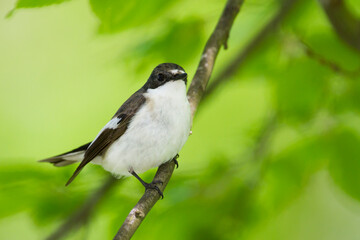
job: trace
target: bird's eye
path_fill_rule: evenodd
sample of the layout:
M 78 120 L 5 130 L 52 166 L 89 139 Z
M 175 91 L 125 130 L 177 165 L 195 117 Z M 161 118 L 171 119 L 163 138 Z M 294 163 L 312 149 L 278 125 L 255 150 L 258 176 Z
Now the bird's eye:
M 164 74 L 159 73 L 157 77 L 158 81 L 162 82 L 163 80 L 164 82 L 165 78 Z

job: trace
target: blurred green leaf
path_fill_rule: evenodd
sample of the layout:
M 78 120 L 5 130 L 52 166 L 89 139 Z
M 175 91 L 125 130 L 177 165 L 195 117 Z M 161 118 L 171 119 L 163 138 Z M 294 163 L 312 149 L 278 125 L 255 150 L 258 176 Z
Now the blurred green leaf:
M 16 4 L 16 8 L 29 8 L 42 7 L 51 5 L 55 4 L 59 4 L 71 0 L 18 0 Z
M 351 111 L 355 112 L 359 112 L 360 100 L 359 96 L 360 96 L 360 76 L 352 78 L 343 76 L 335 76 L 331 77 L 331 88 L 330 86 L 331 93 L 329 101 L 329 110 L 334 114 L 345 113 Z
M 328 137 L 329 143 L 329 147 L 328 149 L 330 157 L 329 171 L 334 181 L 343 191 L 359 201 L 360 201 L 360 149 L 360 138 L 355 132 L 345 128 L 340 128 L 335 131 Z
M 283 152 L 278 156 L 273 156 L 265 167 L 264 173 L 265 175 L 262 181 L 262 188 L 259 194 L 260 206 L 263 206 L 265 212 L 275 213 L 280 209 L 288 205 L 293 199 L 299 195 L 310 177 L 325 164 L 327 147 L 322 137 L 305 138 Z
M 69 0 L 17 0 L 15 7 L 10 11 L 6 14 L 6 18 L 10 18 L 14 13 L 17 10 L 15 9 L 28 8 L 34 8 L 43 7 L 55 4 L 60 4 L 64 2 L 71 1 Z
M 115 32 L 123 30 L 128 28 L 146 24 L 158 18 L 174 1 L 160 0 L 155 1 L 137 0 L 130 1 L 118 0 L 90 0 L 90 4 L 93 11 L 100 20 L 101 22 L 99 29 L 99 32 L 104 33 Z
M 180 22 L 175 20 L 172 20 L 167 23 L 165 29 L 156 34 L 152 38 L 142 42 L 137 45 L 130 51 L 131 55 L 127 56 L 128 61 L 135 59 L 137 59 L 137 67 L 136 71 L 139 71 L 151 64 L 152 65 L 155 59 L 159 59 L 160 62 L 176 62 L 183 66 L 201 52 L 201 49 L 205 41 L 204 26 L 203 20 L 193 17 L 184 20 Z
M 71 214 L 74 210 L 83 200 L 87 192 L 85 191 L 75 191 L 70 188 L 65 188 L 64 183 L 66 178 L 63 171 L 61 171 L 57 168 L 52 168 L 48 169 L 40 167 L 40 165 L 19 164 L 17 165 L 1 166 L 0 171 L 0 182 L 2 182 L 0 189 L 0 204 L 5 207 L 0 210 L 0 219 L 16 213 L 25 211 L 29 211 L 35 221 L 39 224 L 48 224 L 50 220 L 63 218 Z
M 328 76 L 329 70 L 317 62 L 306 58 L 302 58 L 291 61 L 284 69 L 280 70 L 280 73 L 276 80 L 276 97 L 280 115 L 288 119 L 298 121 L 305 121 L 310 119 L 322 106 L 326 101 L 326 97 L 325 93 L 327 86 L 326 76 Z

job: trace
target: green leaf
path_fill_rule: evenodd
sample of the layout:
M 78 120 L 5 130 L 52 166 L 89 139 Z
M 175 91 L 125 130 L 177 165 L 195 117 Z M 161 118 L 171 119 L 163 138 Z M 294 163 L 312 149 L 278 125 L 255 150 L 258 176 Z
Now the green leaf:
M 100 20 L 101 22 L 99 29 L 99 32 L 104 33 L 114 32 L 123 30 L 132 27 L 134 27 L 148 23 L 154 20 L 166 10 L 174 1 L 162 0 L 153 1 L 137 0 L 128 1 L 120 0 L 90 0 L 91 7 L 93 11 Z
M 337 131 L 329 136 L 329 147 L 330 159 L 329 170 L 332 177 L 335 183 L 346 193 L 355 199 L 360 200 L 360 157 L 360 138 L 352 131 L 348 129 L 338 129 Z
M 59 4 L 71 0 L 18 0 L 16 3 L 15 7 L 7 13 L 5 18 L 10 18 L 15 13 L 16 9 L 27 8 L 34 8 L 43 7 L 55 4 Z
M 311 176 L 325 165 L 327 148 L 322 137 L 315 137 L 313 138 L 305 138 L 278 155 L 273 157 L 264 170 L 266 170 L 264 179 L 262 181 L 263 184 L 259 196 L 260 204 L 266 212 L 275 213 L 280 209 L 286 207 L 293 199 L 299 195 Z
M 32 8 L 48 6 L 50 5 L 64 3 L 62 2 L 71 1 L 69 0 L 18 0 L 15 8 L 19 9 L 20 8 Z
M 158 62 L 175 62 L 181 65 L 186 65 L 186 62 L 193 59 L 201 53 L 205 35 L 204 32 L 204 22 L 200 18 L 193 17 L 181 21 L 181 22 L 173 20 L 169 21 L 164 30 L 155 35 L 151 38 L 143 41 L 132 49 L 126 57 L 128 62 L 136 58 L 137 72 L 149 65 L 153 65 L 154 59 L 159 59 Z
M 350 111 L 355 112 L 359 112 L 360 100 L 359 95 L 360 97 L 360 76 L 351 78 L 340 76 L 335 76 L 331 78 L 331 87 L 330 89 L 332 93 L 330 99 L 331 107 L 330 111 L 337 114 L 341 113 L 345 113 Z
M 16 165 L 2 165 L 0 169 L 0 182 L 2 182 L 0 189 L 0 204 L 7 207 L 0 210 L 0 219 L 17 213 L 26 211 L 30 213 L 36 223 L 43 224 L 48 224 L 51 220 L 63 218 L 73 212 L 75 208 L 81 204 L 87 191 L 80 191 L 69 188 L 65 188 L 64 183 L 66 179 L 70 174 L 69 170 L 43 166 L 39 164 L 18 164 Z M 65 170 L 67 173 L 65 177 Z
M 276 84 L 277 100 L 279 110 L 281 115 L 286 117 L 288 119 L 298 121 L 305 121 L 310 119 L 322 106 L 326 99 L 325 96 L 327 85 L 326 78 L 329 72 L 329 70 L 315 61 L 306 58 L 302 58 L 290 62 L 281 72 L 277 78 Z

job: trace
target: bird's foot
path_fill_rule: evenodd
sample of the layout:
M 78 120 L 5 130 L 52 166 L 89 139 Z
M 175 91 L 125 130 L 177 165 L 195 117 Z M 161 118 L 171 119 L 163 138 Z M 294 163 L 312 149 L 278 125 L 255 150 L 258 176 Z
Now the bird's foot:
M 161 184 L 162 186 L 163 182 L 159 180 L 158 181 L 154 181 L 150 183 L 145 183 L 143 184 L 145 188 L 145 192 L 147 189 L 151 189 L 156 190 L 163 200 L 164 197 L 162 192 L 156 184 Z
M 150 183 L 147 183 L 140 178 L 133 170 L 130 170 L 129 172 L 138 179 L 145 188 L 145 192 L 148 189 L 153 189 L 157 191 L 163 200 L 164 197 L 162 192 L 156 185 L 156 184 L 160 184 L 163 185 L 163 182 L 159 180 L 156 180 Z
M 179 166 L 177 159 L 179 158 L 179 154 L 177 154 L 173 159 L 174 162 L 176 166 L 177 169 Z

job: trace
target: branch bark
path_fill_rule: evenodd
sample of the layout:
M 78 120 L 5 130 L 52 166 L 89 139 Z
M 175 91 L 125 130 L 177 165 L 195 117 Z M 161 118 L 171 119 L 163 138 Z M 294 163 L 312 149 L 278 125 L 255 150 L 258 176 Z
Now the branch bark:
M 201 57 L 198 67 L 187 94 L 191 108 L 191 116 L 193 118 L 203 95 L 212 72 L 215 61 L 221 47 L 227 48 L 227 40 L 229 36 L 230 30 L 244 0 L 228 0 L 220 18 L 212 34 L 207 42 Z M 146 216 L 151 209 L 159 199 L 158 192 L 149 190 L 144 194 L 134 208 L 132 209 L 114 238 L 114 240 L 130 239 Z M 175 165 L 173 161 L 167 162 L 169 163 L 164 164 L 159 167 L 155 176 L 152 182 L 163 182 L 163 184 L 158 186 L 163 192 L 172 175 Z
M 350 11 L 343 0 L 319 0 L 320 4 L 321 4 L 337 35 L 351 47 L 359 52 L 360 52 L 360 19 L 357 19 Z
M 230 76 L 234 75 L 240 68 L 248 57 L 252 56 L 251 55 L 256 49 L 266 38 L 269 34 L 274 32 L 274 31 L 288 14 L 298 0 L 283 0 L 280 8 L 277 13 L 259 32 L 247 45 L 244 49 L 241 49 L 234 59 L 227 66 L 227 67 L 222 70 L 221 73 L 216 76 L 211 82 L 207 90 L 203 100 L 207 99 L 214 91 L 218 86 L 222 82 L 230 80 Z
M 210 78 L 217 55 L 222 45 L 227 49 L 227 42 L 232 25 L 234 20 L 238 13 L 243 2 L 243 0 L 228 0 L 228 1 L 219 20 L 215 29 L 207 42 L 201 57 L 197 70 L 189 88 L 188 93 L 188 97 L 191 107 L 191 111 L 192 117 L 194 116 L 199 103 L 205 92 L 206 87 Z

